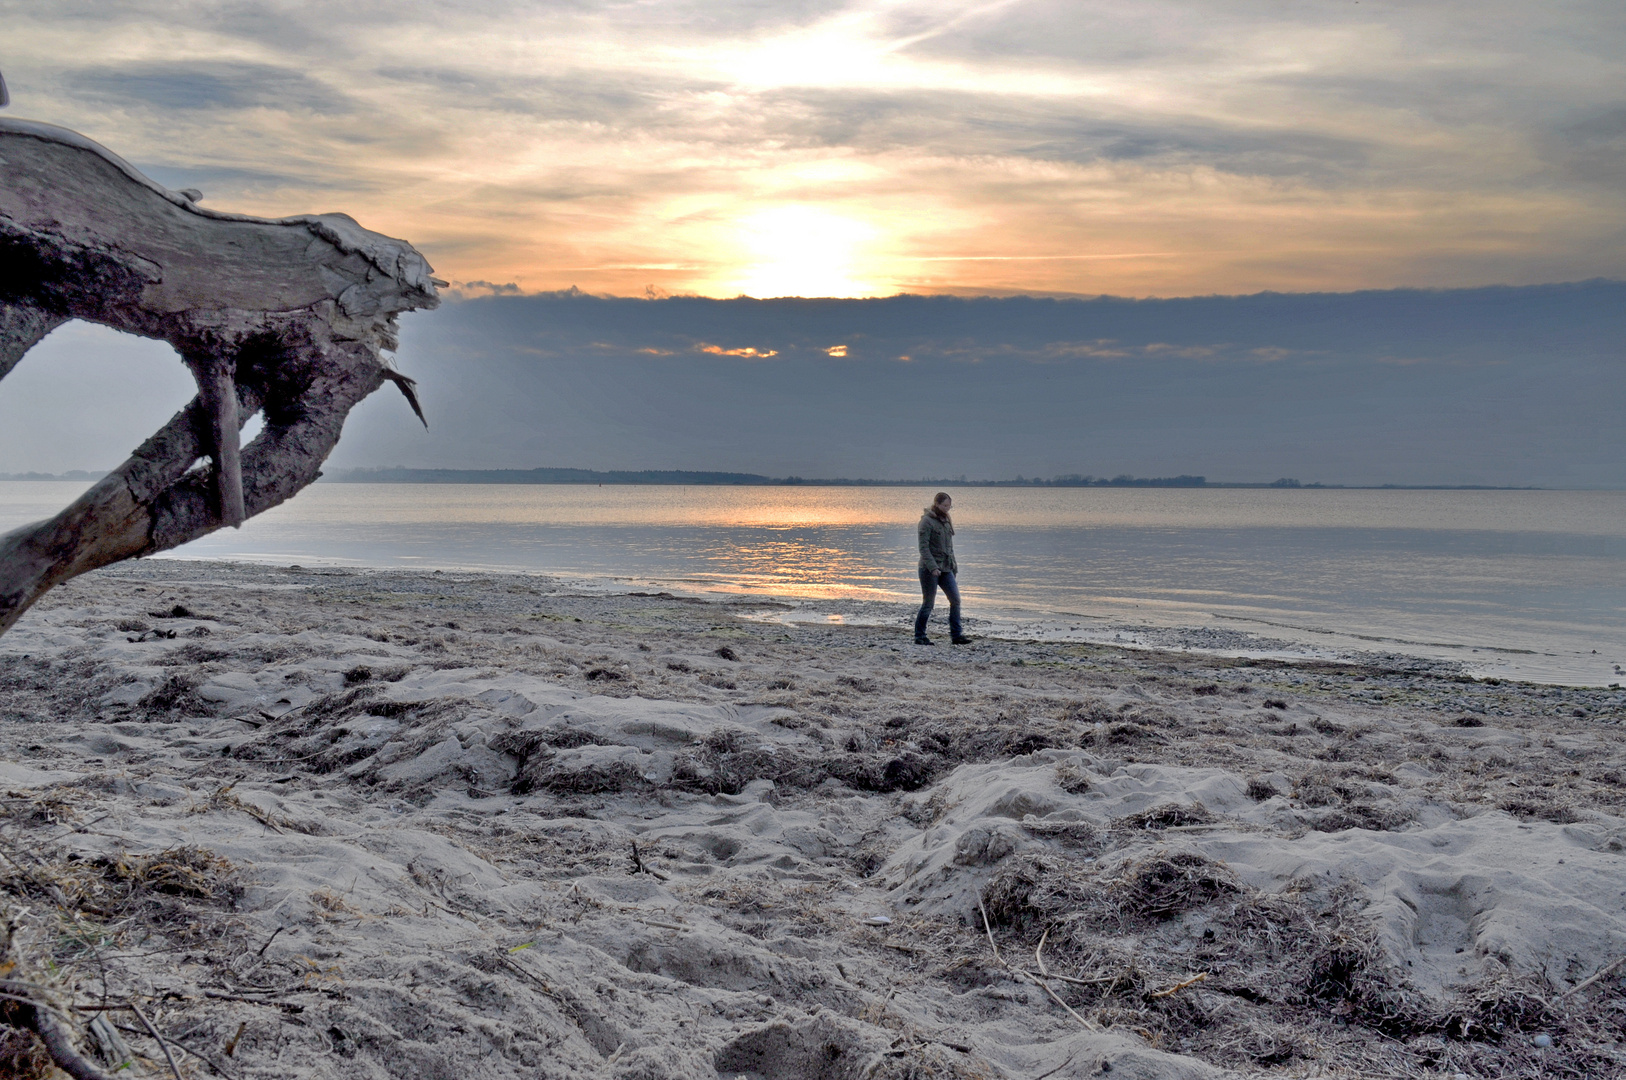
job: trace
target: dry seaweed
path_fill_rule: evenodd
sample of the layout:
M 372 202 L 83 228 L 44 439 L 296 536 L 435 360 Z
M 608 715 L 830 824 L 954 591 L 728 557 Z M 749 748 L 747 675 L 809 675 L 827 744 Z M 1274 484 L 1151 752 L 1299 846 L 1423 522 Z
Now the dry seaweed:
M 1058 787 L 1071 794 L 1084 794 L 1090 790 L 1091 782 L 1088 769 L 1080 763 L 1069 761 L 1058 765 L 1055 771 L 1055 779 Z
M 1127 830 L 1155 830 L 1213 824 L 1216 817 L 1200 803 L 1179 804 L 1170 802 L 1157 805 L 1140 812 L 1117 819 L 1113 824 L 1114 829 Z
M 149 855 L 120 854 L 114 857 L 96 860 L 91 864 L 100 867 L 108 881 L 123 889 L 127 900 L 150 894 L 177 896 L 228 903 L 241 894 L 236 867 L 227 860 L 204 848 L 193 846 L 180 846 Z

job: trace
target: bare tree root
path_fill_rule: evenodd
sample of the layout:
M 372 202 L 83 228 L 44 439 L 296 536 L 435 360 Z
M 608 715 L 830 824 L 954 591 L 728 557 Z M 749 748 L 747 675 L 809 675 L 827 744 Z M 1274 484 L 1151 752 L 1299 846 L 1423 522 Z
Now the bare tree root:
M 0 977 L 0 1018 L 11 1027 L 36 1033 L 53 1063 L 76 1080 L 114 1080 L 111 1076 L 79 1053 L 66 1026 L 57 1016 L 52 1006 L 43 1000 L 42 988 L 24 980 Z M 15 956 L 16 918 L 8 917 L 0 934 L 0 975 L 12 975 L 19 966 Z
M 69 319 L 81 319 L 172 344 L 194 375 L 199 395 L 125 462 L 54 518 L 0 536 L 0 634 L 51 588 L 79 574 L 118 561 L 166 550 L 280 504 L 316 479 L 352 406 L 390 380 L 423 419 L 412 380 L 389 368 L 383 353 L 395 349 L 398 313 L 437 306 L 436 281 L 423 257 L 407 243 L 372 233 L 340 214 L 267 220 L 203 209 L 190 196 L 160 187 L 110 151 L 72 131 L 31 121 L 0 119 L 0 379 L 37 343 Z M 239 431 L 258 412 L 265 428 L 247 447 L 239 446 Z
M 54 1063 L 61 1069 L 77 1080 L 112 1080 L 111 1076 L 78 1053 L 65 1025 L 58 1020 L 49 1008 L 36 1003 L 28 1008 L 33 1014 L 33 1028 L 39 1035 Z

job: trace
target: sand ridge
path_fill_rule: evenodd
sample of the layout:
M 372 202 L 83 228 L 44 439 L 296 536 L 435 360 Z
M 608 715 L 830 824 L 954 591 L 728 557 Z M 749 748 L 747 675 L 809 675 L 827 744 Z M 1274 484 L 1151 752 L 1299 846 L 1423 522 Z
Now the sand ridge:
M 859 626 L 763 619 L 774 601 L 627 594 L 534 576 L 286 569 L 156 560 L 95 573 L 60 589 L 0 642 L 0 895 L 41 978 L 54 980 L 65 1009 L 134 1000 L 170 1039 L 188 1075 L 352 1077 L 1074 1077 L 1626 1075 L 1626 985 L 1610 965 L 1626 954 L 1626 754 L 1617 745 L 1626 694 L 1469 680 L 1447 666 L 1396 658 L 1295 665 L 1087 645 L 993 640 L 927 651 L 909 645 L 904 611 Z M 139 1072 L 168 1069 L 150 1033 L 116 1006 L 107 1013 Z

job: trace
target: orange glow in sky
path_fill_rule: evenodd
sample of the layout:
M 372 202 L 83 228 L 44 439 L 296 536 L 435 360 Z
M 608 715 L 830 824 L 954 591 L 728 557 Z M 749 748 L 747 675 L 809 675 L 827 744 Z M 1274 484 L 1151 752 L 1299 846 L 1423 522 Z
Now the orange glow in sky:
M 905 292 L 1169 295 L 1515 283 L 1626 276 L 1625 8 L 1595 0 L 1259 5 L 1230 0 L 838 0 L 808 5 L 650 0 L 638 4 L 494 5 L 466 0 L 403 7 L 380 21 L 365 6 L 198 2 L 167 9 L 111 3 L 92 20 L 51 4 L 9 14 L 4 67 L 16 115 L 66 124 L 98 139 L 172 187 L 201 187 L 209 206 L 266 215 L 345 210 L 369 227 L 411 239 L 461 291 L 583 289 L 594 293 L 871 296 Z
M 766 297 L 797 296 L 853 297 L 877 294 L 888 283 L 867 278 L 866 271 L 876 263 L 865 250 L 875 230 L 861 222 L 815 206 L 778 206 L 758 211 L 741 221 L 741 252 L 737 260 L 708 292 Z

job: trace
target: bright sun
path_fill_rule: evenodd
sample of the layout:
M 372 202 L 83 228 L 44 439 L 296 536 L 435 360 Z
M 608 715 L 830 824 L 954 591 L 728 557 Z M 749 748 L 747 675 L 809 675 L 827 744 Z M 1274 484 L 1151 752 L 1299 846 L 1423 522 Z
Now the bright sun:
M 861 222 L 811 206 L 792 205 L 763 210 L 738 220 L 743 265 L 730 285 L 740 293 L 759 298 L 790 296 L 827 297 L 852 297 L 872 294 L 872 284 L 861 277 L 858 268 L 862 250 L 874 231 Z

